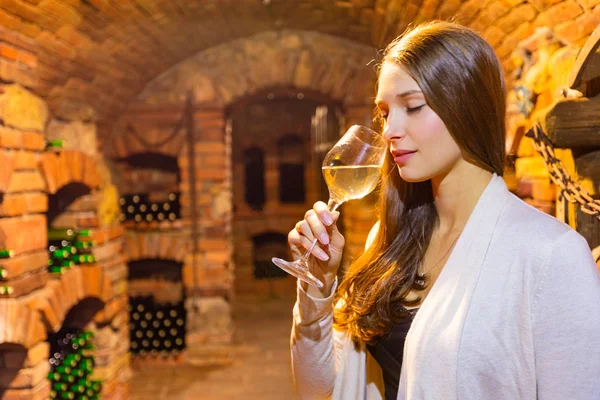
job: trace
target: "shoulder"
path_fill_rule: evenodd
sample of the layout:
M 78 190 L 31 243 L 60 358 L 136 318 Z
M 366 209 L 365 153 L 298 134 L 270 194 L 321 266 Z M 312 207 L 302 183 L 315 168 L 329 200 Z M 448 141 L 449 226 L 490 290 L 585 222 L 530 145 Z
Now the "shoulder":
M 526 243 L 528 246 L 545 245 L 551 243 L 570 232 L 571 234 L 579 235 L 571 227 L 558 219 L 531 206 L 513 194 L 511 193 L 506 205 L 498 222 L 498 227 L 504 238 L 510 242 Z

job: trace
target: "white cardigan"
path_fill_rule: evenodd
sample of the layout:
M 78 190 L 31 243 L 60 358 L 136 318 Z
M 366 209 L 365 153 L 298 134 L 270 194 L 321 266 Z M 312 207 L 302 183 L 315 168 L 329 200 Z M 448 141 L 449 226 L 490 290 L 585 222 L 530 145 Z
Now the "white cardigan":
M 509 192 L 502 178 L 494 175 L 478 202 L 445 266 L 415 317 L 406 339 L 398 399 L 440 400 L 469 399 L 511 400 L 522 399 L 591 400 L 600 399 L 600 276 L 588 245 L 584 238 L 565 224 L 531 207 Z M 383 383 L 380 368 L 363 345 L 357 351 L 345 333 L 333 330 L 333 296 L 319 300 L 306 294 L 298 284 L 298 297 L 294 310 L 291 341 L 292 367 L 297 390 L 303 399 L 368 400 L 383 399 Z

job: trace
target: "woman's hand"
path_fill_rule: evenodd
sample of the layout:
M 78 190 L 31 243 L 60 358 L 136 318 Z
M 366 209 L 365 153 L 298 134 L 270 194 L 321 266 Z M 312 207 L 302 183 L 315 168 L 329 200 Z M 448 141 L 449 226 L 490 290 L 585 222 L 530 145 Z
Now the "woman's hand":
M 294 260 L 299 260 L 310 246 L 316 237 L 319 241 L 312 251 L 308 261 L 310 271 L 325 284 L 320 290 L 302 282 L 304 288 L 309 294 L 324 297 L 329 296 L 339 267 L 345 242 L 344 238 L 338 230 L 336 223 L 340 213 L 336 211 L 330 212 L 326 204 L 319 201 L 314 204 L 313 208 L 307 211 L 304 219 L 298 222 L 288 235 L 288 240 Z

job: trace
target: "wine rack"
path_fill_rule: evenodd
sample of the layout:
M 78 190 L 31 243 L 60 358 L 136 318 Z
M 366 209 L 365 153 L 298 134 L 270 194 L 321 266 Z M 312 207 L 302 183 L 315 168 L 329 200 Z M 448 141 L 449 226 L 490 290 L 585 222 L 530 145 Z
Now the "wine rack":
M 56 274 L 62 274 L 64 270 L 80 264 L 94 263 L 96 260 L 92 252 L 95 242 L 90 239 L 92 232 L 86 229 L 77 231 L 73 229 L 52 229 L 48 231 L 48 249 L 49 253 L 48 268 L 48 272 Z
M 160 356 L 178 355 L 185 348 L 186 313 L 183 301 L 173 304 L 157 304 L 151 296 L 141 296 L 139 297 L 130 297 L 129 305 L 130 317 L 130 349 L 132 353 L 144 356 Z
M 151 222 L 174 221 L 181 218 L 180 208 L 179 193 L 170 193 L 167 200 L 163 202 L 151 202 L 147 194 L 138 194 L 122 196 L 119 201 L 121 207 L 120 222 L 133 221 L 138 223 L 143 222 Z
M 94 347 L 92 342 L 93 332 L 70 329 L 64 329 L 49 338 L 50 346 L 50 370 L 48 377 L 51 383 L 50 399 L 87 400 L 99 400 L 103 382 L 91 379 L 94 367 L 94 357 L 92 353 Z

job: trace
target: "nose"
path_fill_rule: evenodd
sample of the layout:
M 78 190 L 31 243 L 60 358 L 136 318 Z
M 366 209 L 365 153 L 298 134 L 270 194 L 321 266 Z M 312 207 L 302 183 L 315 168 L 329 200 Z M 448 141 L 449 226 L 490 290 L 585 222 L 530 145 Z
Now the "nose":
M 388 120 L 385 124 L 383 131 L 383 135 L 384 139 L 388 141 L 397 140 L 402 138 L 406 135 L 404 124 L 399 119 L 401 118 L 393 118 L 391 112 L 388 116 Z

